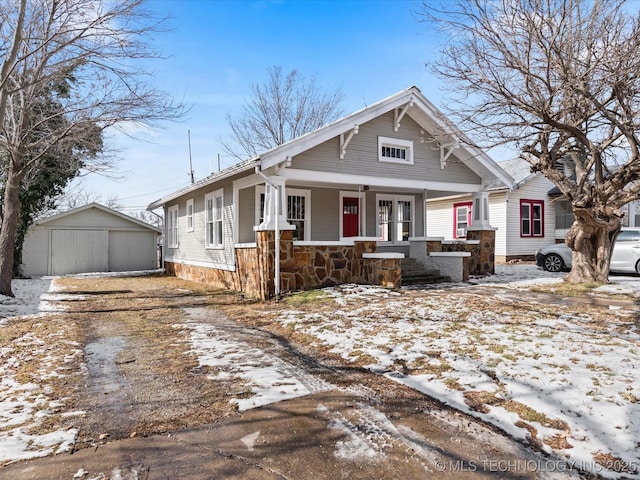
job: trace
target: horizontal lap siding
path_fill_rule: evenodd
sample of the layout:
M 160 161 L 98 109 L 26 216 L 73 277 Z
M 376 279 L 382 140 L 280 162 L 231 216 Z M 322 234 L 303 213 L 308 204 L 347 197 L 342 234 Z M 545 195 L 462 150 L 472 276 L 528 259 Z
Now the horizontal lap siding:
M 340 220 L 339 195 L 339 190 L 320 188 L 311 188 L 311 236 L 310 240 L 317 241 L 335 241 L 339 240 L 339 224 Z
M 525 183 L 522 187 L 515 190 L 510 194 L 507 210 L 507 229 L 508 233 L 507 244 L 507 255 L 534 255 L 535 251 L 542 246 L 555 243 L 554 233 L 555 231 L 555 208 L 547 193 L 554 185 L 542 175 L 538 175 Z M 520 237 L 520 199 L 539 200 L 544 200 L 544 237 Z
M 236 211 L 236 215 L 238 215 L 238 243 L 252 243 L 256 241 L 255 234 L 253 228 L 256 223 L 256 214 L 255 210 L 256 206 L 255 187 L 251 187 L 239 190 L 238 196 L 239 202 L 238 208 Z
M 167 204 L 166 209 L 178 203 L 178 248 L 166 248 L 166 260 L 190 262 L 206 262 L 234 267 L 233 218 L 233 187 L 231 179 L 206 189 L 199 190 L 180 198 L 177 202 Z M 205 207 L 205 195 L 221 188 L 224 190 L 223 195 L 223 227 L 224 249 L 205 249 L 205 230 L 206 226 Z M 187 233 L 186 202 L 191 197 L 194 201 L 194 230 Z
M 402 120 L 400 129 L 396 133 L 393 129 L 393 114 L 391 112 L 359 126 L 359 133 L 353 136 L 346 150 L 345 158 L 341 160 L 339 156 L 339 136 L 333 139 L 294 157 L 292 168 L 336 173 L 336 181 L 341 173 L 413 180 L 423 180 L 462 183 L 478 184 L 482 181 L 476 174 L 452 155 L 443 170 L 440 166 L 440 150 L 421 130 L 418 124 L 407 115 Z M 380 136 L 413 141 L 414 157 L 414 165 L 378 161 L 378 136 Z

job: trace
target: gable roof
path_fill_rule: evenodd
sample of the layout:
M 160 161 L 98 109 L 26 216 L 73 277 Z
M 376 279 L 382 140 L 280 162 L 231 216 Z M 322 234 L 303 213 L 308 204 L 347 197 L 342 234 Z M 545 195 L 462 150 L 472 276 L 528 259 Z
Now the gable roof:
M 517 189 L 524 183 L 538 174 L 531 171 L 531 165 L 525 160 L 521 158 L 515 158 L 513 159 L 499 162 L 500 167 L 512 177 L 514 182 L 512 188 Z
M 38 225 L 45 225 L 48 223 L 91 209 L 97 209 L 125 220 L 158 233 L 162 233 L 161 229 L 132 217 L 95 202 L 93 202 L 88 204 L 78 207 L 56 214 L 50 216 L 37 221 L 33 224 Z
M 395 109 L 411 105 L 405 112 L 426 131 L 443 142 L 456 144 L 455 156 L 485 181 L 488 187 L 504 186 L 510 188 L 513 184 L 513 179 L 495 162 L 484 152 L 474 145 L 460 130 L 453 126 L 435 106 L 427 100 L 417 87 L 413 86 L 324 126 L 273 148 L 257 156 L 209 176 L 195 183 L 151 203 L 146 209 L 152 210 L 176 198 L 207 185 L 217 182 L 232 175 L 253 169 L 258 166 L 263 170 L 290 160 L 297 155 L 332 139 Z

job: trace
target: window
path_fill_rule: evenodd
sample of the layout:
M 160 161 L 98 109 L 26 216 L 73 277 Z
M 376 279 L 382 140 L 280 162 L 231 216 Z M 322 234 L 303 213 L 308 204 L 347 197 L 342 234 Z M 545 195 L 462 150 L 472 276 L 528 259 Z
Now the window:
M 378 211 L 377 215 L 378 239 L 384 242 L 396 243 L 407 242 L 409 237 L 413 236 L 413 230 L 414 226 L 413 217 L 413 207 L 414 201 L 413 197 L 407 196 L 399 196 L 377 195 L 377 207 Z
M 289 224 L 296 227 L 293 233 L 293 240 L 299 241 L 310 240 L 310 191 L 299 189 L 286 189 L 287 197 L 287 206 L 286 219 Z M 263 185 L 256 188 L 256 223 L 260 225 L 264 220 L 265 190 Z
M 454 204 L 454 227 L 453 238 L 466 238 L 467 234 L 467 229 L 472 225 L 472 202 L 467 202 L 461 203 Z
M 378 137 L 378 161 L 407 164 L 413 164 L 413 142 L 405 140 L 385 137 Z
M 205 223 L 206 227 L 205 240 L 205 244 L 206 248 L 219 248 L 223 247 L 223 190 L 218 190 L 205 196 Z
M 167 225 L 167 248 L 178 248 L 178 205 L 173 206 L 168 208 L 167 214 L 168 212 Z
M 544 237 L 544 201 L 540 200 L 526 200 L 520 200 L 520 213 L 521 237 Z
M 186 212 L 187 226 L 186 230 L 189 232 L 193 232 L 194 230 L 194 201 L 193 199 L 189 199 L 186 203 Z
M 636 242 L 640 241 L 640 231 L 631 230 L 628 230 L 624 231 L 620 231 L 615 241 L 618 242 Z

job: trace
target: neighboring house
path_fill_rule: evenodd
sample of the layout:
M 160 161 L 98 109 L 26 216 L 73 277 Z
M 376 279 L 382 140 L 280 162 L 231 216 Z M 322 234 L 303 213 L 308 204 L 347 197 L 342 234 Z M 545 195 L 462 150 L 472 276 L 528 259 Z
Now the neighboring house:
M 489 218 L 491 225 L 497 229 L 496 234 L 495 254 L 497 261 L 507 261 L 518 258 L 532 259 L 537 249 L 548 244 L 563 242 L 574 220 L 571 205 L 561 194 L 558 188 L 540 173 L 531 173 L 530 165 L 521 158 L 498 163 L 515 181 L 511 188 L 503 187 L 492 189 L 489 194 Z M 448 240 L 466 239 L 466 229 L 473 224 L 472 217 L 471 194 L 432 198 L 427 199 L 428 210 L 427 231 L 430 236 L 441 236 Z M 626 214 L 622 222 L 625 227 L 640 226 L 640 202 L 632 202 L 623 208 Z M 567 164 L 559 164 L 557 168 L 563 168 L 566 175 L 572 175 L 571 166 Z
M 155 227 L 96 203 L 92 203 L 38 221 L 28 229 L 23 248 L 23 270 L 27 276 L 58 275 L 93 272 L 115 272 L 148 270 L 158 268 L 157 253 L 158 238 L 162 231 Z
M 409 253 L 410 237 L 425 237 L 426 199 L 430 191 L 472 195 L 481 206 L 490 187 L 511 185 L 511 178 L 484 153 L 472 146 L 414 86 L 321 128 L 206 178 L 150 204 L 149 209 L 163 208 L 166 221 L 165 266 L 168 273 L 266 298 L 281 290 L 292 290 L 351 281 L 390 284 L 387 274 L 393 275 L 399 271 L 399 259 Z

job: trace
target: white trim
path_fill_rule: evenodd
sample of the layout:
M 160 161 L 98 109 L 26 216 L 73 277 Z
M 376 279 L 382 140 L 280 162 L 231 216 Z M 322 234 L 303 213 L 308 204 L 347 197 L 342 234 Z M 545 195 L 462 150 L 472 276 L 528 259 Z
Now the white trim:
M 382 162 L 407 165 L 414 165 L 413 150 L 413 141 L 388 137 L 378 136 L 377 146 L 378 150 L 378 161 Z M 406 150 L 406 159 L 387 157 L 382 155 L 382 147 L 398 148 Z
M 174 249 L 179 247 L 179 242 L 178 238 L 179 234 L 179 205 L 175 204 L 167 208 L 167 216 L 168 218 L 166 224 L 167 226 L 166 230 L 167 239 L 167 243 L 166 247 Z M 174 211 L 175 213 L 175 217 L 173 217 Z
M 389 252 L 377 252 L 375 253 L 363 253 L 361 258 L 368 259 L 402 259 L 406 257 L 403 253 Z
M 366 231 L 366 192 L 362 191 L 345 191 L 341 190 L 339 193 L 339 212 L 338 219 L 339 225 L 339 238 L 343 240 L 343 222 L 342 218 L 343 212 L 343 197 L 359 198 L 359 234 Z M 346 237 L 350 239 L 355 238 L 360 238 L 357 236 L 355 237 Z
M 425 190 L 448 191 L 466 193 L 478 192 L 483 190 L 482 184 L 470 184 L 428 181 L 412 180 L 393 178 L 340 173 L 286 168 L 279 174 L 289 181 L 295 181 L 324 184 L 353 185 L 367 185 L 371 187 L 382 187 L 407 189 L 416 190 Z
M 204 244 L 206 249 L 214 249 L 219 250 L 224 248 L 224 189 L 217 189 L 217 190 L 210 192 L 205 195 L 204 209 L 205 217 L 205 221 Z M 216 243 L 216 224 L 220 223 L 220 241 Z M 219 212 L 220 218 L 216 218 L 217 209 L 216 208 L 216 201 L 219 197 L 221 200 L 220 208 Z M 213 224 L 213 238 L 208 239 L 209 223 Z M 209 215 L 208 204 L 209 200 L 212 200 L 212 210 L 211 212 L 212 218 L 209 220 L 208 213 Z
M 186 200 L 186 205 L 185 216 L 187 225 L 186 226 L 186 232 L 194 232 L 194 225 L 195 211 L 194 200 L 195 199 L 191 198 Z M 189 209 L 191 206 L 191 214 L 189 214 Z M 191 225 L 189 225 L 189 221 L 191 221 Z
M 349 238 L 338 241 L 293 241 L 294 246 L 353 246 L 354 243 L 352 239 L 354 237 L 347 237 Z
M 234 248 L 240 249 L 251 248 L 255 248 L 257 247 L 257 243 L 255 242 L 251 242 L 247 243 L 236 243 L 234 244 Z
M 230 271 L 236 271 L 236 266 L 234 265 L 225 264 L 209 262 L 201 261 L 188 260 L 178 259 L 174 259 L 170 257 L 165 257 L 165 261 L 178 264 L 209 268 Z
M 429 256 L 434 257 L 470 257 L 472 253 L 468 252 L 431 252 L 430 251 Z

